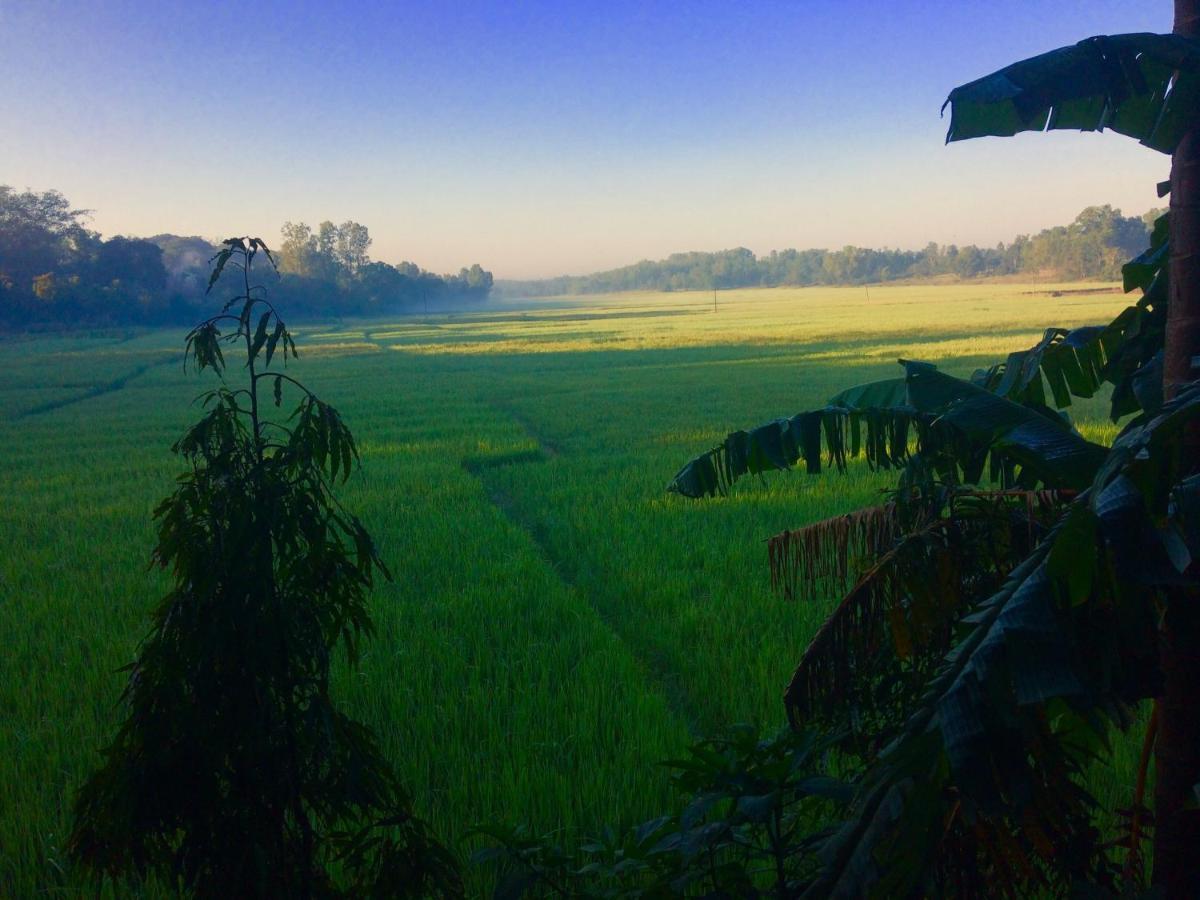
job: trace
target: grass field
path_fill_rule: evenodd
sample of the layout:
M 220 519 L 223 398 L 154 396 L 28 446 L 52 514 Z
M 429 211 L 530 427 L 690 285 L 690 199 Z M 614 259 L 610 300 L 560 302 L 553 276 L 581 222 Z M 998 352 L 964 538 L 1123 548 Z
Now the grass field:
M 372 597 L 377 633 L 358 671 L 341 671 L 337 687 L 348 710 L 374 726 L 429 819 L 450 840 L 484 820 L 528 821 L 542 830 L 639 821 L 669 806 L 666 772 L 654 762 L 676 755 L 690 737 L 736 721 L 782 724 L 781 691 L 809 636 L 834 598 L 787 603 L 769 591 L 764 539 L 778 531 L 860 506 L 890 481 L 857 465 L 846 476 L 786 474 L 741 483 L 730 497 L 697 503 L 663 493 L 677 467 L 734 428 L 816 406 L 845 386 L 898 373 L 897 356 L 932 360 L 957 375 L 1034 342 L 1044 326 L 1106 322 L 1127 300 L 1091 286 L 959 285 L 721 292 L 715 313 L 711 294 L 644 294 L 496 306 L 488 312 L 299 328 L 295 374 L 344 414 L 363 451 L 362 468 L 343 493 L 374 535 L 396 577 Z M 146 566 L 154 537 L 151 513 L 181 467 L 167 449 L 197 412 L 189 403 L 206 384 L 179 367 L 183 330 L 6 340 L 0 343 L 0 641 L 0 896 L 77 895 L 80 884 L 61 856 L 72 794 L 115 727 L 122 675 L 166 581 Z M 1076 412 L 1088 437 L 1108 442 L 1116 434 L 1097 402 Z M 1096 776 L 1104 801 L 1126 800 L 1120 777 Z M 1117 748 L 1119 771 L 1133 766 L 1133 750 Z

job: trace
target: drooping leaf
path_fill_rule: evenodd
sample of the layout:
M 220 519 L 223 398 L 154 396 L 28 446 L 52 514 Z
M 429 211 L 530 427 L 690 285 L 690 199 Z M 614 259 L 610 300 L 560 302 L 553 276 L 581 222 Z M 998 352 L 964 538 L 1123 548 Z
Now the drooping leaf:
M 900 735 L 882 751 L 867 773 L 851 817 L 823 850 L 826 867 L 805 896 L 858 896 L 881 892 L 892 897 L 908 895 L 931 874 L 939 847 L 925 843 L 915 858 L 910 852 L 918 847 L 904 836 L 928 833 L 928 822 L 952 823 L 957 796 L 970 803 L 975 820 L 989 824 L 995 837 L 1003 834 L 1010 848 L 1036 860 L 1036 848 L 1027 842 L 1027 830 L 1014 829 L 1011 818 L 1020 820 L 1030 796 L 1047 795 L 1068 785 L 1066 774 L 1048 781 L 1030 759 L 1007 751 L 1011 740 L 1005 717 L 991 714 L 991 706 L 1001 701 L 1018 709 L 1017 694 L 1031 701 L 1060 691 L 1077 692 L 1078 684 L 1065 677 L 1062 649 L 1045 629 L 1044 557 L 1047 547 L 1020 566 L 1001 590 L 981 606 L 967 638 L 954 648 Z M 1038 817 L 1039 830 L 1055 834 L 1067 824 L 1048 817 Z M 1019 651 L 1023 673 L 1006 665 L 1009 651 Z M 1011 877 L 1019 880 L 1037 880 L 1039 865 Z M 1091 810 L 1083 801 L 1075 813 L 1080 818 Z M 997 782 L 1005 784 L 1006 794 L 997 794 Z M 1013 673 L 1023 678 L 1020 687 L 1013 681 Z
M 1080 490 L 1089 483 L 1105 456 L 1105 448 L 1084 439 L 1063 419 L 1046 410 L 1015 403 L 968 382 L 937 371 L 911 368 L 908 380 L 909 403 L 920 411 L 936 418 L 938 429 L 943 432 L 948 429 L 966 439 L 1014 461 L 1048 487 Z
M 272 359 L 276 350 L 277 345 L 280 339 L 285 333 L 285 328 L 282 321 L 277 319 L 275 327 L 270 336 L 266 342 L 266 351 L 264 367 L 269 368 Z
M 254 334 L 248 356 L 248 366 L 257 356 L 267 338 L 267 326 L 273 314 L 269 309 L 261 315 Z
M 668 485 L 668 490 L 693 498 L 725 493 L 740 476 L 789 467 L 804 459 L 810 473 L 820 472 L 822 441 L 829 459 L 840 469 L 861 450 L 870 466 L 884 468 L 902 466 L 914 450 L 912 439 L 922 451 L 948 451 L 961 467 L 964 481 L 975 483 L 981 479 L 984 461 L 990 453 L 1000 474 L 1021 466 L 1025 487 L 1039 480 L 1048 487 L 1078 489 L 1089 483 L 1105 449 L 1083 439 L 1066 420 L 1038 404 L 1017 404 L 973 383 L 947 375 L 927 363 L 905 362 L 906 377 L 868 384 L 840 393 L 823 409 L 769 422 L 748 431 L 732 432 L 722 444 L 686 463 Z
M 1070 603 L 1077 604 L 1085 602 L 1091 594 L 1097 559 L 1098 520 L 1091 509 L 1083 504 L 1073 507 L 1064 522 L 1057 540 L 1047 559 L 1047 572 L 1058 583 L 1064 585 Z
M 210 261 L 213 266 L 207 285 L 206 293 L 210 291 L 220 277 L 232 253 L 232 249 L 227 247 L 214 256 Z
M 263 240 L 256 237 L 251 239 L 251 246 L 261 250 L 267 257 L 273 267 L 277 269 L 277 264 L 269 249 Z
M 1073 398 L 1091 398 L 1108 379 L 1108 365 L 1112 354 L 1119 346 L 1127 331 L 1136 326 L 1140 312 L 1136 307 L 1128 307 L 1107 326 L 1086 326 L 1069 330 L 1060 328 L 1047 329 L 1042 339 L 1032 348 L 1010 354 L 1004 363 L 976 373 L 971 382 L 1014 402 L 1045 405 L 1046 399 L 1043 382 L 1048 386 L 1055 406 L 1060 409 L 1070 406 Z
M 212 368 L 219 373 L 224 369 L 224 357 L 220 347 L 221 333 L 216 324 L 210 321 L 197 326 L 187 335 L 185 343 L 184 363 L 185 367 L 189 358 L 193 360 L 198 371 L 208 368 Z
M 1140 254 L 1124 264 L 1122 268 L 1123 289 L 1127 292 L 1137 289 L 1149 290 L 1155 278 L 1167 262 L 1169 251 L 1169 244 L 1167 238 L 1167 229 L 1168 213 L 1157 218 L 1152 234 L 1150 246 Z
M 954 89 L 945 102 L 953 108 L 946 142 L 985 136 L 1009 136 L 1019 132 L 1058 129 L 1097 131 L 1107 128 L 1134 138 L 1148 147 L 1170 154 L 1200 113 L 1200 41 L 1175 34 L 1136 33 L 1094 37 L 1012 64 L 992 74 Z
M 894 503 L 867 508 L 778 534 L 768 540 L 768 552 L 772 586 L 790 599 L 795 598 L 804 586 L 811 586 L 814 582 L 828 580 L 842 587 L 894 544 L 900 533 L 900 526 Z

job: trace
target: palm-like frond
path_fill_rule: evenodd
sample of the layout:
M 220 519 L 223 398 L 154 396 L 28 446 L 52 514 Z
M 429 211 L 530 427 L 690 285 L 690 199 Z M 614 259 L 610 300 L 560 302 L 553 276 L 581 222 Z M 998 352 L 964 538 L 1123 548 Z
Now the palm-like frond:
M 821 471 L 822 441 L 829 461 L 841 470 L 849 459 L 863 452 L 869 465 L 888 468 L 903 464 L 914 451 L 937 453 L 952 447 L 950 458 L 962 466 L 953 479 L 978 484 L 990 458 L 993 474 L 1003 482 L 1031 487 L 1040 482 L 1051 488 L 1079 488 L 1088 483 L 1104 454 L 1104 448 L 1083 439 L 1068 421 L 1043 405 L 1016 403 L 977 385 L 944 374 L 928 363 L 902 361 L 906 377 L 863 385 L 835 396 L 823 409 L 774 420 L 747 431 L 733 432 L 718 446 L 688 462 L 674 477 L 667 489 L 693 498 L 724 493 L 738 477 L 791 467 L 803 459 L 810 474 Z
M 1129 306 L 1108 325 L 1085 326 L 1073 329 L 1049 328 L 1034 347 L 1009 354 L 1005 361 L 988 369 L 977 371 L 971 381 L 1000 396 L 1019 402 L 1046 404 L 1048 387 L 1051 401 L 1059 409 L 1070 407 L 1073 398 L 1091 398 L 1107 380 L 1109 364 L 1126 333 L 1137 325 L 1144 311 L 1136 306 Z
M 668 490 L 693 498 L 725 494 L 736 480 L 745 475 L 789 468 L 803 460 L 809 473 L 821 472 L 823 444 L 830 463 L 843 469 L 847 460 L 864 452 L 869 466 L 890 468 L 906 459 L 909 453 L 912 428 L 916 421 L 916 412 L 905 403 L 905 379 L 892 379 L 859 386 L 832 398 L 825 408 L 773 420 L 746 431 L 731 432 L 720 444 L 685 464 L 668 485 Z
M 1169 154 L 1193 124 L 1200 108 L 1200 41 L 1175 34 L 1135 33 L 1094 37 L 1013 64 L 952 91 L 945 103 L 953 108 L 946 142 L 985 136 L 1010 136 L 1019 132 L 1059 129 L 1099 131 L 1107 128 L 1139 140 L 1144 145 Z
M 1051 488 L 1080 487 L 1089 482 L 1101 450 L 1081 445 L 1065 420 L 1056 434 L 1035 416 L 1054 420 L 1046 395 L 1059 410 L 1070 405 L 1072 397 L 1091 398 L 1105 382 L 1113 386 L 1111 417 L 1113 421 L 1135 412 L 1153 413 L 1161 404 L 1161 357 L 1167 301 L 1168 214 L 1155 221 L 1149 249 L 1123 267 L 1125 291 L 1141 288 L 1143 296 L 1105 325 L 1048 329 L 1036 346 L 1010 354 L 1005 361 L 975 372 L 968 385 L 921 363 L 905 363 L 905 377 L 864 384 L 839 393 L 821 409 L 773 420 L 749 430 L 731 432 L 722 443 L 685 464 L 668 484 L 668 490 L 693 498 L 723 494 L 742 476 L 789 468 L 803 462 L 810 475 L 821 472 L 823 457 L 841 471 L 849 459 L 862 455 L 872 468 L 896 468 L 906 464 L 914 452 L 948 453 L 958 461 L 962 481 L 978 483 L 989 455 L 992 463 L 990 474 L 1006 486 L 1016 483 L 1028 488 L 1038 481 Z M 1012 407 L 984 399 L 979 391 L 1013 403 Z M 1025 471 L 1023 480 L 1015 477 L 1018 463 Z

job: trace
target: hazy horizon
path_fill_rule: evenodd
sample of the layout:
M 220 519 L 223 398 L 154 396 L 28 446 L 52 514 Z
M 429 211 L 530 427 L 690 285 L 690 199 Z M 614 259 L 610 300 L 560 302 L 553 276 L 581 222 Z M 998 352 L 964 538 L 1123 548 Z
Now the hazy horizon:
M 5 98 L 0 184 L 61 191 L 77 206 L 96 210 L 91 225 L 106 235 L 259 233 L 276 242 L 283 221 L 355 220 L 371 228 L 373 258 L 448 272 L 477 261 L 504 280 L 588 273 L 690 250 L 924 246 L 927 242 L 988 245 L 1069 221 L 1085 206 L 1108 203 L 1133 216 L 1159 204 L 1153 185 L 1167 176 L 1169 159 L 1118 135 L 1046 133 L 942 146 L 946 123 L 937 113 L 948 90 L 1011 62 L 1096 33 L 1169 30 L 1171 4 L 954 3 L 935 10 L 924 4 L 693 4 L 678 13 L 618 2 L 583 11 L 550 4 L 335 10 L 316 4 L 256 5 L 240 31 L 245 6 L 47 3 L 26 7 L 0 0 L 0 78 L 18 88 Z

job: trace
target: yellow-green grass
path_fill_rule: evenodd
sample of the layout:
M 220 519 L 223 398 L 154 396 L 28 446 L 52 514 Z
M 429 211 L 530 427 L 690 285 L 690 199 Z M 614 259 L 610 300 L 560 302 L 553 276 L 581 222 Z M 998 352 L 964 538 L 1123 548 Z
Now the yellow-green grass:
M 769 535 L 870 502 L 891 479 L 856 465 L 847 475 L 789 473 L 742 482 L 729 497 L 697 503 L 663 493 L 678 465 L 738 427 L 819 405 L 844 386 L 897 373 L 896 356 L 929 359 L 960 375 L 1035 341 L 1044 326 L 1105 322 L 1128 301 L 1095 285 L 958 285 L 719 292 L 714 313 L 711 294 L 637 294 L 502 304 L 475 313 L 298 327 L 301 359 L 289 370 L 342 411 L 363 449 L 362 467 L 342 493 L 371 529 L 396 577 L 371 597 L 378 631 L 357 671 L 340 670 L 336 688 L 349 711 L 374 726 L 425 815 L 452 841 L 482 820 L 526 821 L 545 831 L 642 820 L 670 806 L 666 773 L 656 762 L 676 755 L 689 738 L 737 721 L 782 724 L 780 693 L 804 645 L 835 597 L 790 603 L 770 593 L 763 542 Z M 209 383 L 178 367 L 183 329 L 0 341 L 0 536 L 0 635 L 0 895 L 77 894 L 81 883 L 62 855 L 72 795 L 119 719 L 120 667 L 131 659 L 165 578 L 145 568 L 154 537 L 151 513 L 181 467 L 167 449 L 197 412 L 190 401 Z M 1097 773 L 1094 787 L 1106 803 L 1124 802 L 1136 751 L 1121 743 L 1116 752 L 1117 774 Z M 1089 437 L 1111 440 L 1101 403 L 1075 409 Z

